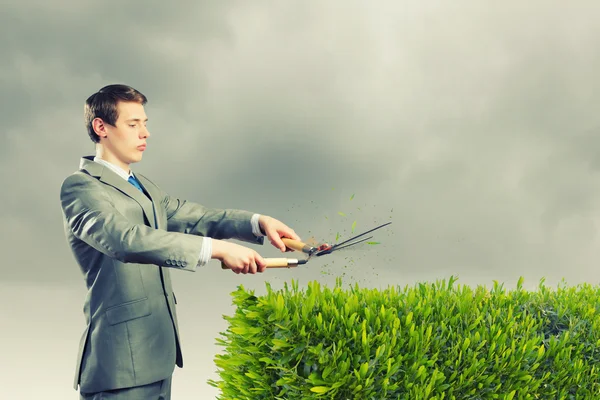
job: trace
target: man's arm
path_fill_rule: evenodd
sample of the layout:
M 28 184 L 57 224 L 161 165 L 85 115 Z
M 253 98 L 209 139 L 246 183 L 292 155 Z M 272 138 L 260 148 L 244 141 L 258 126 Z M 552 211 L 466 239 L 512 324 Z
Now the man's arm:
M 208 263 L 212 258 L 219 259 L 222 257 L 218 251 L 223 249 L 215 249 L 215 243 L 218 247 L 219 245 L 218 241 L 217 243 L 213 242 L 213 239 L 206 236 L 200 252 L 200 256 L 198 266 L 202 266 Z M 262 215 L 255 213 L 251 219 L 252 233 L 258 238 L 265 235 L 260 225 L 259 220 Z
M 144 264 L 150 264 L 187 270 L 195 272 L 204 238 L 179 232 L 171 232 L 154 229 L 143 224 L 134 224 L 117 211 L 101 184 L 94 178 L 81 173 L 77 173 L 68 177 L 62 184 L 60 195 L 62 210 L 69 228 L 76 237 L 101 252 L 120 261 Z M 171 203 L 168 208 L 174 227 L 183 223 L 176 214 L 182 209 L 187 210 L 185 204 L 178 205 Z M 207 231 L 214 231 L 218 223 L 213 223 Z M 187 230 L 194 232 L 194 226 L 188 226 Z M 215 216 L 214 212 L 209 214 Z
M 259 222 L 260 215 L 245 210 L 209 208 L 199 204 L 171 196 L 143 175 L 137 174 L 147 182 L 153 185 L 156 190 L 160 192 L 160 205 L 166 212 L 168 222 L 167 231 L 208 237 L 215 239 L 235 239 L 260 245 L 264 244 L 264 236 L 260 229 Z

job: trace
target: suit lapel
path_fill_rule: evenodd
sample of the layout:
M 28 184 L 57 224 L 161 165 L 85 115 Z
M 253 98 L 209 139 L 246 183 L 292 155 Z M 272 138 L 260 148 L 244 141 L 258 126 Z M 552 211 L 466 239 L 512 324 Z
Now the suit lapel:
M 158 229 L 162 229 L 166 230 L 166 226 L 162 228 L 161 219 L 158 215 L 158 202 L 160 199 L 160 193 L 156 192 L 152 186 L 144 176 L 135 174 L 135 176 L 142 187 L 147 193 L 151 200 L 154 213 L 156 219 L 156 223 L 155 227 Z
M 80 168 L 85 170 L 105 184 L 112 186 L 120 191 L 124 194 L 133 199 L 141 206 L 145 216 L 150 226 L 156 227 L 156 221 L 153 206 L 153 200 L 148 199 L 145 194 L 139 191 L 138 189 L 108 168 L 106 168 L 102 165 L 94 162 L 92 157 L 83 157 Z

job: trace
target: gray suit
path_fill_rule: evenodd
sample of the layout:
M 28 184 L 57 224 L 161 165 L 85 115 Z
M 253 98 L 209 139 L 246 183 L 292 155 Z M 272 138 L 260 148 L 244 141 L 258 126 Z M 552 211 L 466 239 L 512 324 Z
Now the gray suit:
M 88 156 L 81 159 L 80 169 L 66 178 L 62 184 L 60 195 L 67 241 L 83 274 L 88 290 L 84 306 L 86 329 L 81 339 L 77 361 L 74 388 L 87 393 L 144 385 L 166 379 L 172 375 L 175 366 L 183 366 L 174 294 L 170 277 L 170 269 L 195 271 L 204 236 L 220 239 L 234 238 L 239 240 L 262 245 L 265 237 L 253 235 L 251 224 L 252 213 L 243 210 L 213 209 L 172 197 L 143 175 L 135 175 L 150 198 L 108 168 L 92 161 L 93 157 Z

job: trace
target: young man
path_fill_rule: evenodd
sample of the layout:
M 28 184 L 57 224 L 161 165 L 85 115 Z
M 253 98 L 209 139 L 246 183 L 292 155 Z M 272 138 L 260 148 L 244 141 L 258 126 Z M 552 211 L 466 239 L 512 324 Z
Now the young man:
M 129 169 L 131 164 L 141 161 L 150 134 L 146 126 L 147 119 L 144 109 L 147 99 L 141 92 L 124 85 L 108 85 L 88 98 L 85 105 L 85 121 L 90 138 L 96 145 L 96 156 L 86 156 L 81 159 L 79 169 L 63 181 L 60 194 L 66 238 L 83 274 L 88 289 L 84 309 L 87 326 L 81 340 L 77 361 L 74 388 L 79 386 L 81 399 L 170 399 L 171 378 L 175 365 L 183 367 L 174 294 L 170 277 L 170 269 L 193 271 L 215 258 L 236 273 L 253 273 L 265 271 L 265 261 L 255 250 L 223 240 L 230 238 L 262 245 L 266 234 L 273 246 L 288 252 L 281 237 L 301 240 L 292 229 L 276 219 L 242 210 L 210 208 L 171 196 L 146 177 Z

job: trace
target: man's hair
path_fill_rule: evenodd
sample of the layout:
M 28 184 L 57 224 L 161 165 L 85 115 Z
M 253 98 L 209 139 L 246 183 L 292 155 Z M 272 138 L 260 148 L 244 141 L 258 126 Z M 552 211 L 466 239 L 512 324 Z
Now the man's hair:
M 96 118 L 100 118 L 107 124 L 114 126 L 118 118 L 117 105 L 118 101 L 135 102 L 145 105 L 147 101 L 147 97 L 137 90 L 129 86 L 121 84 L 113 84 L 101 88 L 98 92 L 93 94 L 86 100 L 84 108 L 84 118 L 88 133 L 93 142 L 98 143 L 100 139 L 94 130 L 92 122 Z

